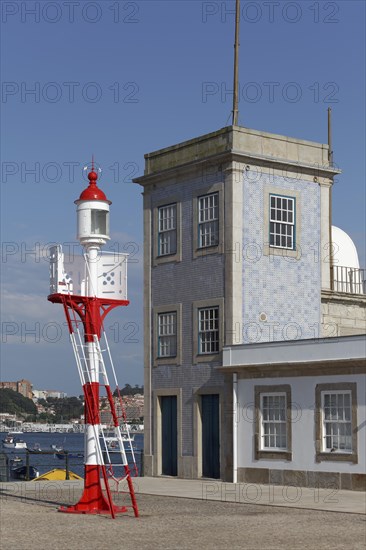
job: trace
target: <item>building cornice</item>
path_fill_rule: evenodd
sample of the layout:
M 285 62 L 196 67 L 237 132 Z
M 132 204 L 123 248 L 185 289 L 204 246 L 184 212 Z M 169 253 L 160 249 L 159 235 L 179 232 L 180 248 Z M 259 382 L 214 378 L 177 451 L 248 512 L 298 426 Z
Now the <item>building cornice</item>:
M 217 368 L 222 372 L 229 373 L 238 372 L 247 377 L 286 376 L 311 376 L 331 374 L 358 373 L 366 373 L 366 367 L 365 353 L 366 347 L 366 335 L 357 335 L 331 338 L 308 339 L 288 341 L 266 342 L 255 344 L 244 344 L 228 346 L 223 349 L 223 365 Z
M 321 290 L 321 299 L 323 303 L 333 302 L 346 304 L 350 304 L 362 306 L 366 306 L 366 294 L 354 294 L 338 292 L 330 290 Z
M 216 370 L 226 374 L 237 373 L 239 378 L 279 378 L 283 377 L 316 376 L 366 374 L 366 363 L 364 359 L 350 359 L 348 360 L 341 360 L 302 362 L 294 363 L 284 363 L 280 365 L 271 363 L 256 365 L 248 365 L 244 364 L 227 367 L 216 367 Z
M 231 149 L 222 153 L 207 156 L 202 159 L 180 164 L 176 166 L 156 172 L 138 177 L 133 179 L 133 182 L 143 186 L 147 186 L 158 182 L 162 184 L 166 181 L 176 177 L 178 174 L 181 178 L 188 173 L 196 171 L 199 166 L 212 165 L 214 160 L 216 165 L 226 162 L 237 162 L 246 165 L 251 165 L 275 168 L 288 172 L 292 171 L 298 176 L 293 178 L 298 180 L 301 173 L 313 176 L 316 178 L 323 177 L 332 178 L 336 175 L 341 173 L 341 170 L 329 167 L 296 162 L 285 159 L 262 155 L 255 155 L 249 152 L 238 151 Z M 318 183 L 317 179 L 314 179 L 314 183 Z M 285 177 L 289 178 L 288 173 Z M 329 181 L 327 184 L 332 185 Z

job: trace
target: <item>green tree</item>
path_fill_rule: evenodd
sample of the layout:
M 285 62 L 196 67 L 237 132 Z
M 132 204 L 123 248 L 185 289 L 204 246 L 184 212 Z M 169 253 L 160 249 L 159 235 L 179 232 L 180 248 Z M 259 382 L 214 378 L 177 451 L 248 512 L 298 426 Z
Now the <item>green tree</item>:
M 123 388 L 119 390 L 121 395 L 124 396 L 130 396 L 138 394 L 143 394 L 143 386 L 139 386 L 136 384 L 133 388 L 130 384 L 126 383 L 124 387 L 125 388 Z M 118 390 L 117 387 L 113 394 L 114 396 L 118 396 Z
M 3 413 L 15 414 L 24 417 L 28 415 L 37 413 L 37 409 L 33 401 L 19 393 L 14 391 L 9 388 L 0 388 L 0 412 Z
M 53 407 L 55 414 L 55 419 L 56 423 L 65 423 L 75 418 L 79 418 L 83 414 L 84 410 L 83 403 L 78 397 L 68 397 L 61 399 L 54 399 L 53 403 Z

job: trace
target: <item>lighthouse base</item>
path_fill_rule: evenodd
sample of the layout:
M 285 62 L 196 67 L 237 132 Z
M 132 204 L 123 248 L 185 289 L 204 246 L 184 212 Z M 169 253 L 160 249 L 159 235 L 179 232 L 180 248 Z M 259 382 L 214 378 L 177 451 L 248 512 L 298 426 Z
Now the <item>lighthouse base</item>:
M 63 513 L 86 514 L 109 514 L 113 516 L 116 514 L 128 512 L 127 507 L 123 506 L 117 506 L 107 500 L 102 490 L 100 472 L 102 466 L 96 465 L 85 465 L 85 474 L 84 491 L 78 503 L 74 505 L 65 507 L 65 506 L 60 507 L 58 511 Z

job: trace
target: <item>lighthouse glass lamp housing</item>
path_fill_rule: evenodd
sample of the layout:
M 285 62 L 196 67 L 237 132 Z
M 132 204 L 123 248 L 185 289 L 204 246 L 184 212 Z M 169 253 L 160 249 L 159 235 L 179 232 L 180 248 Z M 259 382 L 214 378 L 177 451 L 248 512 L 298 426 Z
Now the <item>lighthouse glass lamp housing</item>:
M 109 220 L 109 207 L 111 203 L 106 197 L 103 191 L 97 185 L 98 174 L 92 170 L 88 175 L 89 181 L 89 187 L 83 191 L 79 199 L 75 201 L 77 208 L 77 238 L 83 246 L 94 244 L 104 245 L 110 239 Z

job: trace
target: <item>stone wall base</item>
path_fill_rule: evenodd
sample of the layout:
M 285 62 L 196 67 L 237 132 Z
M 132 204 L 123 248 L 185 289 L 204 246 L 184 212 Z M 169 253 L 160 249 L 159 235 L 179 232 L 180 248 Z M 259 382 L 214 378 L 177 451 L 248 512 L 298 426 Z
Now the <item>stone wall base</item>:
M 143 459 L 143 475 L 147 477 L 150 477 L 154 475 L 154 456 L 152 455 L 144 454 Z
M 289 485 L 301 487 L 336 489 L 359 491 L 366 491 L 366 474 L 358 473 L 349 473 L 329 472 L 313 471 L 285 470 L 262 468 L 238 468 L 238 482 L 245 483 L 250 483 L 280 485 Z

